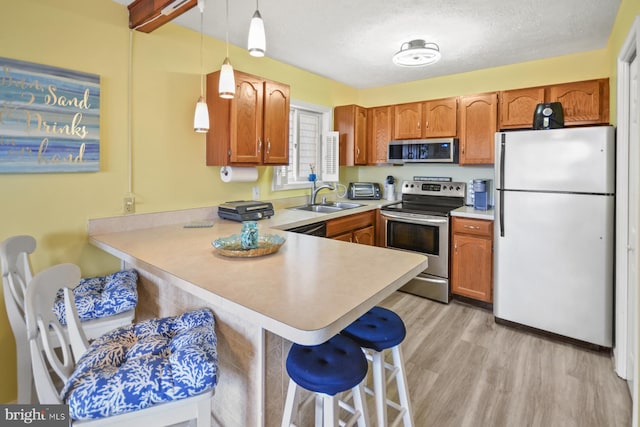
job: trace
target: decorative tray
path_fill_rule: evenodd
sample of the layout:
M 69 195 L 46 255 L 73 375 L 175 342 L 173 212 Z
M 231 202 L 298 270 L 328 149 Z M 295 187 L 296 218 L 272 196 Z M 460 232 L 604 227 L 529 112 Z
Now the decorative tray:
M 241 237 L 238 233 L 229 237 L 219 238 L 213 241 L 212 244 L 218 254 L 230 257 L 258 257 L 274 253 L 278 251 L 280 247 L 284 244 L 286 239 L 282 236 L 265 234 L 258 236 L 258 248 L 246 249 L 242 248 L 241 241 Z

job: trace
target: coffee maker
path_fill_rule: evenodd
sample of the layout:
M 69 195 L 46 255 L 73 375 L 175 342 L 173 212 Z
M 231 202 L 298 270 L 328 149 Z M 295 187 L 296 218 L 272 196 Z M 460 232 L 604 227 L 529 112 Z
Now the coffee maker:
M 474 203 L 474 209 L 481 210 L 487 210 L 489 207 L 489 180 L 483 179 L 473 179 Z

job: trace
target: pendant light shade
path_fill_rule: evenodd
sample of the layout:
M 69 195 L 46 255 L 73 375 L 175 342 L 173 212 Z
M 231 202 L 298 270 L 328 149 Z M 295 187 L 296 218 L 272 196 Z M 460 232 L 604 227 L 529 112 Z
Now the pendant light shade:
M 248 50 L 250 55 L 256 57 L 262 57 L 265 55 L 266 45 L 266 40 L 264 24 L 260 13 L 257 7 L 255 12 L 251 20 L 248 38 Z
M 438 44 L 432 43 L 428 43 L 421 39 L 417 39 L 402 44 L 400 50 L 394 54 L 393 61 L 396 65 L 408 67 L 416 67 L 430 65 L 439 61 L 441 57 Z
M 209 128 L 209 118 L 208 107 L 204 97 L 201 96 L 198 100 L 196 104 L 194 119 L 194 128 L 195 132 L 202 133 L 208 132 Z
M 201 18 L 201 39 L 200 43 L 201 81 L 200 96 L 196 104 L 194 116 L 194 131 L 200 133 L 206 133 L 209 129 L 209 117 L 208 108 L 204 96 L 204 83 L 203 60 L 203 28 L 204 6 L 204 0 L 198 0 L 198 7 L 200 8 Z
M 230 99 L 235 97 L 235 82 L 234 73 L 229 58 L 229 39 L 228 35 L 229 29 L 229 0 L 226 0 L 226 56 L 220 70 L 219 81 L 219 95 L 221 98 Z
M 233 69 L 231 65 L 228 57 L 226 57 L 221 68 L 220 76 L 219 81 L 219 96 L 222 98 L 229 99 L 234 98 L 235 92 L 235 81 Z

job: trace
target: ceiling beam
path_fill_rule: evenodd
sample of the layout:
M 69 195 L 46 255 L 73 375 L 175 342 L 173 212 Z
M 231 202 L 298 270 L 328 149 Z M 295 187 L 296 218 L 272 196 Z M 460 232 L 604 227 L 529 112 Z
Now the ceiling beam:
M 194 7 L 197 5 L 197 0 L 136 0 L 128 6 L 129 14 L 129 28 L 137 30 L 142 32 L 149 33 Z

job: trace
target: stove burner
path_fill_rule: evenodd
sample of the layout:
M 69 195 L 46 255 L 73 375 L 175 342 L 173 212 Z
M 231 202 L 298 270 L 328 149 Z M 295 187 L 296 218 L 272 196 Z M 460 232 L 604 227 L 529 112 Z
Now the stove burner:
M 402 184 L 402 201 L 398 203 L 381 208 L 386 211 L 401 212 L 435 216 L 448 216 L 449 212 L 464 205 L 464 201 L 466 190 L 466 183 L 460 182 L 418 181 L 404 181 Z

